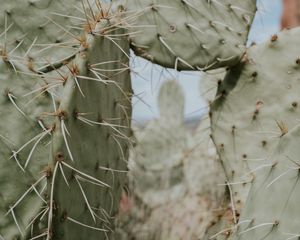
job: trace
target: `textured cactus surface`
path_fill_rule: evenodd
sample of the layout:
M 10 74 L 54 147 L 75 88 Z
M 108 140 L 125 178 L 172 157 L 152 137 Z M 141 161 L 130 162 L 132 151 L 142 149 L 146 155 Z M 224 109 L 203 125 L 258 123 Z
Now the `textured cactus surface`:
M 223 81 L 219 86 L 218 92 L 212 106 L 212 129 L 213 137 L 225 171 L 228 183 L 228 187 L 231 191 L 231 202 L 233 214 L 237 223 L 242 207 L 250 203 L 251 196 L 248 197 L 249 190 L 253 191 L 253 183 L 261 172 L 270 173 L 266 178 L 266 182 L 271 182 L 271 174 L 276 165 L 276 161 L 271 160 L 283 136 L 298 124 L 299 114 L 298 106 L 299 102 L 298 90 L 299 84 L 299 55 L 293 48 L 297 43 L 299 35 L 299 28 L 286 30 L 279 34 L 273 36 L 270 41 L 259 46 L 254 46 L 249 49 L 246 56 L 240 64 L 230 70 Z M 238 222 L 243 226 L 245 219 Z M 264 211 L 264 215 L 268 216 L 268 212 Z M 252 239 L 260 239 L 254 235 Z
M 16 65 L 27 63 L 31 70 L 39 71 L 44 71 L 46 65 L 53 64 L 52 68 L 59 64 L 62 59 L 69 61 L 79 49 L 82 42 L 84 41 L 79 34 L 84 31 L 84 27 L 88 32 L 88 26 L 81 2 L 76 0 L 40 1 L 24 0 L 26 1 L 3 1 L 1 4 L 1 19 L 0 24 L 2 43 L 10 52 L 11 57 L 13 57 L 14 63 Z M 41 66 L 45 67 L 40 69 Z
M 245 240 L 256 239 L 276 240 L 283 239 L 299 239 L 299 197 L 300 193 L 299 188 L 299 165 L 300 167 L 299 156 L 300 155 L 299 146 L 300 126 L 299 125 L 291 129 L 289 133 L 282 137 L 280 141 L 274 150 L 269 156 L 268 163 L 274 167 L 264 168 L 257 172 L 244 208 L 243 209 L 240 221 L 241 223 L 238 229 L 235 239 Z
M 212 143 L 209 139 L 209 122 L 205 120 L 193 134 L 183 124 L 183 113 L 184 99 L 182 90 L 176 81 L 166 81 L 161 88 L 159 98 L 161 116 L 147 125 L 137 136 L 137 146 L 133 151 L 129 163 L 129 174 L 133 193 L 136 197 L 135 205 L 131 212 L 127 230 L 132 235 L 137 239 L 159 239 L 197 239 L 203 236 L 207 228 L 217 217 L 217 211 L 211 210 L 217 208 L 222 201 L 225 187 L 217 185 L 224 182 L 221 168 L 217 165 L 216 151 Z M 165 116 L 174 116 L 166 121 Z M 175 99 L 177 104 L 174 104 Z
M 0 198 L 0 237 L 6 240 L 15 239 L 87 239 L 105 239 L 112 235 L 113 216 L 116 212 L 124 179 L 130 139 L 131 100 L 132 92 L 128 67 L 129 44 L 125 33 L 120 24 L 118 16 L 106 11 L 105 5 L 90 7 L 86 2 L 80 7 L 66 5 L 59 1 L 43 5 L 25 1 L 19 4 L 5 4 L 7 14 L 4 23 L 1 27 L 1 48 L 0 77 L 2 93 L 0 97 L 0 111 L 1 115 L 0 130 L 0 183 L 1 187 Z M 72 34 L 67 29 L 58 27 L 60 22 L 49 21 L 49 14 L 56 12 L 63 14 L 74 11 L 81 11 L 80 20 L 82 24 L 69 26 L 82 34 L 68 36 L 79 45 L 74 47 L 73 42 L 60 45 L 59 50 L 53 48 L 49 59 L 39 52 L 41 44 L 46 48 L 52 48 L 55 41 L 64 34 Z M 32 23 L 21 27 L 16 24 L 20 19 L 13 14 L 21 13 L 26 2 L 32 9 Z M 76 54 L 70 58 L 58 61 L 57 56 L 63 55 L 76 48 Z M 39 25 L 45 20 L 45 32 L 41 33 L 41 43 L 37 42 L 40 35 L 37 19 L 41 19 Z M 73 17 L 68 15 L 64 17 L 71 25 Z M 34 38 L 32 43 L 26 36 Z M 19 44 L 14 41 L 20 38 Z M 24 16 L 29 17 L 27 11 Z M 32 66 L 39 66 L 38 70 Z
M 132 43 L 135 53 L 163 66 L 179 69 L 204 69 L 202 70 L 217 68 L 223 66 L 231 66 L 237 63 L 245 51 L 245 44 L 250 26 L 252 22 L 256 9 L 256 0 L 236 1 L 229 0 L 223 1 L 173 0 L 172 1 L 166 0 L 160 1 L 146 0 L 142 1 L 136 0 L 128 0 L 124 5 L 128 15 L 138 18 L 133 23 L 129 22 Z

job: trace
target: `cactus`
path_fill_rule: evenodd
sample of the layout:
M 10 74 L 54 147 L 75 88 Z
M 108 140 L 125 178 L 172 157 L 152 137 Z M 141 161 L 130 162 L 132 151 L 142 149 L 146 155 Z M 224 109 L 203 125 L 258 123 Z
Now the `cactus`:
M 219 153 L 223 162 L 228 181 L 245 183 L 232 187 L 240 190 L 251 186 L 251 180 L 260 167 L 263 167 L 283 135 L 290 129 L 297 125 L 299 116 L 297 87 L 299 83 L 297 75 L 299 67 L 298 53 L 293 50 L 291 46 L 297 42 L 297 36 L 299 36 L 299 29 L 294 29 L 289 31 L 285 31 L 277 35 L 272 37 L 271 41 L 259 46 L 254 46 L 249 49 L 243 62 L 230 70 L 225 79 L 219 86 L 217 96 L 212 106 L 212 121 L 213 137 Z M 238 196 L 236 201 L 241 200 Z
M 277 163 L 274 159 L 283 138 L 289 131 L 297 126 L 299 116 L 297 87 L 298 83 L 299 59 L 292 46 L 296 44 L 299 33 L 299 28 L 286 30 L 277 35 L 272 36 L 270 41 L 259 46 L 252 46 L 248 51 L 242 62 L 236 66 L 230 69 L 223 82 L 219 84 L 218 92 L 211 108 L 212 124 L 212 134 L 226 174 L 227 184 L 231 193 L 232 223 L 236 226 L 227 228 L 230 222 L 223 229 L 229 234 L 237 231 L 234 238 L 244 239 L 243 232 L 255 232 L 258 226 L 257 235 L 245 234 L 246 239 L 259 239 L 264 236 L 264 239 L 281 239 L 282 235 L 267 235 L 267 230 L 273 228 L 262 228 L 267 223 L 256 219 L 262 214 L 254 210 L 253 204 L 261 204 L 254 201 L 258 188 L 262 189 L 281 181 L 281 176 L 274 180 L 273 169 L 277 169 Z M 243 217 L 239 220 L 240 215 L 244 216 L 244 211 L 248 212 L 252 205 L 251 222 L 247 222 L 250 218 Z M 264 216 L 269 219 L 269 213 L 261 208 Z M 277 201 L 282 203 L 285 199 Z M 274 216 L 272 211 L 270 216 Z
M 240 223 L 235 239 L 245 240 L 256 239 L 299 239 L 299 217 L 298 204 L 300 191 L 298 194 L 299 188 L 299 141 L 300 127 L 297 125 L 281 138 L 274 150 L 270 155 L 268 163 L 274 165 L 271 167 L 266 167 L 257 172 L 253 181 L 251 189 L 241 216 Z
M 71 7 L 66 2 L 58 1 L 42 6 L 32 1 L 24 2 L 18 4 L 5 2 L 6 18 L 1 28 L 1 80 L 4 92 L 0 96 L 1 113 L 0 134 L 1 172 L 0 236 L 4 239 L 81 239 L 87 236 L 91 239 L 105 239 L 112 235 L 112 218 L 116 212 L 125 175 L 126 164 L 130 142 L 131 97 L 132 93 L 128 66 L 129 44 L 117 13 L 106 12 L 105 3 L 97 7 L 84 3 L 82 9 Z M 70 27 L 70 31 L 61 26 L 59 21 L 50 20 L 49 12 L 68 18 L 69 22 L 79 19 L 81 23 L 74 28 Z M 28 25 L 20 26 L 21 16 L 32 19 Z M 81 11 L 80 17 L 67 15 L 74 10 Z M 53 43 L 61 37 L 65 42 L 58 47 Z M 27 3 L 32 8 L 32 12 L 21 11 Z M 70 7 L 62 13 L 63 4 Z M 51 50 L 50 56 L 43 54 Z M 41 28 L 37 26 L 45 21 Z
M 132 184 L 132 191 L 135 197 L 135 204 L 130 214 L 129 221 L 124 228 L 137 239 L 179 239 L 197 239 L 203 236 L 207 228 L 216 217 L 216 213 L 212 209 L 217 208 L 222 201 L 224 193 L 224 188 L 217 185 L 224 182 L 221 168 L 217 165 L 215 148 L 209 140 L 209 126 L 208 117 L 198 128 L 193 135 L 183 124 L 183 115 L 184 99 L 182 90 L 177 82 L 173 80 L 164 82 L 160 90 L 159 99 L 160 117 L 150 122 L 141 133 L 137 132 L 137 145 L 133 151 L 129 163 L 129 178 Z M 174 104 L 175 99 L 177 104 Z
M 205 70 L 217 68 L 224 66 L 232 66 L 236 64 L 244 53 L 247 37 L 256 9 L 256 0 L 236 1 L 229 0 L 223 1 L 207 1 L 185 0 L 160 1 L 146 0 L 142 1 L 136 0 L 125 1 L 124 6 L 129 16 L 136 15 L 136 19 L 128 24 L 129 26 L 131 44 L 136 54 L 163 66 L 174 68 L 180 70 Z
M 299 169 L 297 158 L 299 104 L 297 91 L 300 60 L 295 49 L 300 29 L 288 30 L 273 36 L 268 43 L 246 49 L 245 43 L 256 9 L 256 1 L 196 1 L 192 0 L 156 1 L 144 0 L 79 2 L 75 0 L 42 2 L 29 0 L 17 3 L 6 1 L 2 4 L 3 19 L 0 23 L 0 77 L 3 93 L 0 97 L 0 155 L 0 239 L 84 239 L 114 239 L 113 223 L 125 178 L 132 132 L 130 128 L 132 91 L 130 81 L 129 52 L 130 44 L 135 53 L 155 63 L 181 70 L 208 70 L 227 66 L 225 80 L 212 80 L 212 90 L 218 87 L 216 98 L 209 100 L 212 134 L 216 149 L 211 145 L 208 118 L 204 120 L 193 135 L 184 126 L 183 110 L 184 100 L 182 91 L 175 81 L 166 81 L 159 94 L 160 118 L 153 121 L 137 136 L 138 142 L 129 162 L 129 177 L 134 190 L 135 206 L 131 209 L 128 233 L 139 239 L 242 239 L 286 239 L 299 238 L 296 200 Z M 220 158 L 221 169 L 214 160 Z M 223 169 L 226 180 L 222 177 Z

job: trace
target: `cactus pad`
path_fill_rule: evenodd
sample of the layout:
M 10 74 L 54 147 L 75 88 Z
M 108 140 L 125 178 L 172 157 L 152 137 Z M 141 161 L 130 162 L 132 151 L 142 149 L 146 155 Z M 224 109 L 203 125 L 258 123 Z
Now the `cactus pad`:
M 257 174 L 267 169 L 272 169 L 270 158 L 281 142 L 281 138 L 297 125 L 300 116 L 299 107 L 299 97 L 298 90 L 300 86 L 299 79 L 299 54 L 294 47 L 297 43 L 300 35 L 300 28 L 286 30 L 277 35 L 272 36 L 271 40 L 259 46 L 251 46 L 241 63 L 229 71 L 224 80 L 220 85 L 211 109 L 213 138 L 225 170 L 229 188 L 232 194 L 231 199 L 234 215 L 239 216 L 241 207 L 246 201 L 249 190 L 252 186 Z M 260 239 L 255 237 L 251 239 Z
M 206 70 L 226 66 L 231 66 L 237 63 L 245 51 L 245 45 L 247 38 L 248 32 L 256 11 L 256 0 L 236 1 L 228 0 L 224 1 L 172 0 L 154 1 L 156 0 L 130 0 L 125 2 L 124 6 L 128 14 L 128 25 L 131 30 L 131 38 L 132 46 L 136 54 L 163 66 L 184 70 L 199 69 Z

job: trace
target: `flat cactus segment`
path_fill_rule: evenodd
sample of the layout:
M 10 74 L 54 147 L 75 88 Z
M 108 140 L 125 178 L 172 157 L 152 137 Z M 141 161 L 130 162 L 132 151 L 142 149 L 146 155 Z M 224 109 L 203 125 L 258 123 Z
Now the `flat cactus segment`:
M 76 10 L 79 14 L 81 9 L 78 6 L 78 1 L 74 0 L 61 1 L 63 0 L 53 1 L 49 0 L 43 1 L 26 0 L 22 1 L 3 1 L 1 7 L 1 21 L 0 26 L 1 30 L 8 29 L 15 33 L 9 37 L 8 40 L 20 40 L 26 41 L 30 40 L 33 41 L 37 36 L 40 42 L 49 43 L 60 42 L 67 35 L 75 32 L 74 31 L 69 24 L 83 24 L 86 20 L 79 17 L 75 18 L 76 17 L 71 18 Z M 63 30 L 64 27 L 70 30 L 69 34 Z M 32 43 L 26 42 L 30 44 Z
M 46 117 L 42 121 L 43 113 L 54 111 L 50 92 L 43 91 L 47 84 L 48 79 L 42 79 L 38 75 L 32 76 L 29 72 L 25 73 L 16 73 L 12 66 L 8 63 L 8 59 L 2 58 L 0 61 L 0 82 L 1 86 L 0 101 L 0 113 L 1 117 L 0 126 L 0 224 L 0 234 L 2 234 L 4 239 L 12 239 L 21 233 L 25 235 L 26 229 L 30 224 L 32 217 L 38 213 L 42 204 L 40 199 L 36 192 L 42 194 L 46 182 L 46 178 L 41 179 L 44 168 L 47 164 L 50 152 L 47 145 L 51 138 L 51 133 L 53 125 L 49 124 Z M 21 201 L 23 194 L 28 190 L 26 197 Z
M 124 2 L 124 7 L 129 19 L 128 23 L 131 33 L 131 37 L 132 47 L 136 54 L 161 65 L 167 67 L 175 68 L 179 70 L 185 70 L 200 69 L 205 70 L 228 66 L 232 66 L 238 62 L 245 50 L 245 45 L 250 27 L 256 11 L 256 0 L 235 1 L 231 0 L 220 1 L 216 0 L 210 1 L 188 0 L 164 0 L 160 1 L 150 0 L 129 0 Z
M 299 180 L 299 168 L 300 164 L 299 159 L 300 152 L 299 145 L 300 127 L 297 126 L 282 137 L 278 145 L 270 155 L 268 162 L 271 167 L 266 167 L 257 172 L 256 177 L 253 182 L 251 189 L 241 216 L 240 222 L 243 222 L 238 229 L 235 239 L 243 240 L 262 239 L 270 240 L 289 239 L 299 239 L 299 199 L 300 195 Z
M 130 78 L 130 73 L 128 65 L 129 43 L 122 37 L 113 41 L 108 37 L 96 37 L 91 36 L 87 37 L 88 49 L 77 56 L 72 63 L 74 75 L 65 87 L 62 100 L 58 110 L 57 130 L 53 139 L 53 156 L 54 162 L 52 170 L 51 184 L 48 189 L 52 210 L 49 214 L 49 228 L 51 232 L 52 239 L 84 239 L 87 235 L 91 239 L 102 239 L 112 235 L 111 228 L 113 217 L 116 213 L 124 181 L 126 176 L 127 160 L 130 144 L 131 99 L 132 93 Z M 125 34 L 123 30 L 110 31 L 110 36 L 121 36 Z
M 82 39 L 83 33 L 93 31 L 88 28 L 87 21 L 93 22 L 89 19 L 90 13 L 85 17 L 82 5 L 83 1 L 87 5 L 85 1 L 69 0 L 49 0 L 43 1 L 26 0 L 22 1 L 2 1 L 0 13 L 1 18 L 0 23 L 0 47 L 3 55 L 10 53 L 13 57 L 13 62 L 16 66 L 26 62 L 31 71 L 41 72 L 48 71 L 71 60 L 79 50 L 80 46 L 84 39 Z M 48 65 L 48 70 L 43 67 Z
M 291 129 L 298 125 L 300 116 L 299 105 L 299 53 L 293 47 L 297 45 L 300 35 L 300 28 L 290 29 L 273 36 L 270 41 L 259 46 L 254 46 L 249 49 L 243 60 L 240 64 L 229 71 L 224 80 L 220 85 L 211 109 L 212 135 L 226 173 L 228 184 L 232 192 L 232 205 L 235 215 L 239 216 L 241 208 L 245 202 L 247 198 L 249 190 L 252 186 L 257 174 L 262 170 L 271 168 L 272 164 L 269 160 L 282 138 Z

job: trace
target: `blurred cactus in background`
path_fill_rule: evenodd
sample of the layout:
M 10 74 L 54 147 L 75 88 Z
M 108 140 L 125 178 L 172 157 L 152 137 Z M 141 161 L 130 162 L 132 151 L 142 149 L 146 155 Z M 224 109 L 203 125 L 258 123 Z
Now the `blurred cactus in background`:
M 160 117 L 152 121 L 141 131 L 136 130 L 136 135 L 138 144 L 132 152 L 129 162 L 129 174 L 130 186 L 134 194 L 134 205 L 128 216 L 120 216 L 128 220 L 123 220 L 123 231 L 121 235 L 123 239 L 195 239 L 204 235 L 207 228 L 215 220 L 218 211 L 214 211 L 222 203 L 224 194 L 224 187 L 218 185 L 224 178 L 222 169 L 218 162 L 215 148 L 209 137 L 209 119 L 203 121 L 196 130 L 187 129 L 184 125 L 183 118 L 184 96 L 179 84 L 173 80 L 164 82 L 160 90 L 159 99 Z

